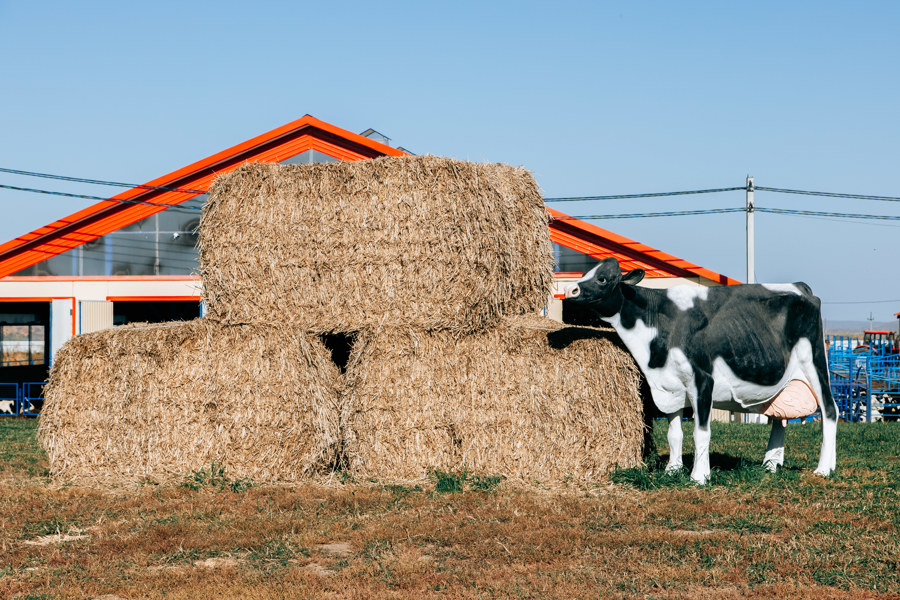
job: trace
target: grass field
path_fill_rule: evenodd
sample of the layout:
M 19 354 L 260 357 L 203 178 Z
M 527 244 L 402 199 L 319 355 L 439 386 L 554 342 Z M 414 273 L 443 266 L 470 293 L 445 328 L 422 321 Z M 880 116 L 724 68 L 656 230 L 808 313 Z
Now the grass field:
M 653 432 L 659 448 L 647 468 L 622 471 L 591 489 L 559 491 L 512 487 L 489 474 L 439 473 L 426 480 L 402 485 L 383 485 L 340 478 L 299 487 L 256 486 L 247 481 L 233 481 L 216 466 L 186 475 L 184 485 L 105 490 L 51 484 L 46 477 L 47 462 L 35 442 L 36 420 L 0 419 L 0 598 L 44 599 L 93 598 L 411 598 L 900 598 L 900 423 L 838 425 L 838 474 L 828 480 L 813 476 L 820 440 L 819 425 L 792 425 L 787 428 L 786 467 L 774 476 L 759 468 L 769 429 L 759 425 L 713 424 L 711 484 L 701 489 L 690 484 L 686 475 L 667 477 L 661 470 L 667 451 L 662 421 Z

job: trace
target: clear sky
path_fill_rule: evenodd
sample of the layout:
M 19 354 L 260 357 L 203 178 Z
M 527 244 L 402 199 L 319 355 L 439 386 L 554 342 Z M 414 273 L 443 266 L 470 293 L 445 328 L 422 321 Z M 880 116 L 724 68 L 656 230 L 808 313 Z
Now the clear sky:
M 743 186 L 749 174 L 759 186 L 900 197 L 900 2 L 668 2 L 278 2 L 274 1 L 34 2 L 0 0 L 0 54 L 4 60 L 0 98 L 0 167 L 136 183 L 145 182 L 308 113 L 354 132 L 372 127 L 413 152 L 520 165 L 532 171 L 546 197 L 624 194 Z M 900 309 L 900 221 L 862 221 L 761 214 L 756 216 L 756 276 L 758 281 L 806 281 L 823 300 L 825 320 L 891 320 Z M 746 279 L 744 214 L 605 220 L 592 222 L 733 278 Z M 0 190 L 0 237 L 5 242 L 92 202 Z M 584 215 L 743 207 L 743 191 L 713 195 L 552 205 L 570 214 Z M 900 203 L 808 197 L 756 192 L 757 206 L 899 216 Z M 0 174 L 0 183 L 102 196 L 117 190 Z

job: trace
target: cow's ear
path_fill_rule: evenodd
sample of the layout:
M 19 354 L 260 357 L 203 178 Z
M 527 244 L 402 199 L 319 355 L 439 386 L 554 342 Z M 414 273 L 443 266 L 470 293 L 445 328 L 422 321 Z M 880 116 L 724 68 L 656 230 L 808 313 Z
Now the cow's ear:
M 621 283 L 631 285 L 635 285 L 641 281 L 644 278 L 645 272 L 643 269 L 638 268 L 626 273 L 622 276 Z

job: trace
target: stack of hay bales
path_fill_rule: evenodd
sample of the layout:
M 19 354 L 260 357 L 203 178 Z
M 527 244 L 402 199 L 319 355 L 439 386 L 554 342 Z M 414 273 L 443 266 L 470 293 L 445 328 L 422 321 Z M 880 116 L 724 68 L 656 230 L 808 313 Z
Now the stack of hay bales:
M 465 468 L 525 480 L 554 481 L 597 477 L 613 466 L 632 466 L 640 461 L 642 430 L 640 375 L 630 357 L 601 332 L 582 328 L 577 336 L 553 321 L 533 316 L 547 303 L 553 264 L 544 203 L 534 179 L 524 169 L 495 164 L 479 164 L 426 156 L 304 166 L 248 165 L 216 181 L 200 229 L 201 268 L 210 317 L 229 322 L 277 321 L 345 340 L 347 361 L 341 387 L 343 464 L 362 476 L 384 479 L 421 477 L 431 469 L 450 470 Z
M 120 434 L 73 435 L 90 452 L 62 445 L 60 432 L 76 428 L 62 417 L 70 408 L 52 408 L 45 431 L 58 457 L 51 453 L 51 469 L 60 474 L 99 469 L 86 457 L 117 444 L 115 461 L 122 461 L 144 474 L 188 472 L 215 456 L 235 475 L 265 480 L 293 480 L 335 466 L 380 479 L 419 478 L 432 469 L 463 469 L 543 482 L 595 478 L 612 466 L 632 466 L 640 461 L 643 425 L 639 395 L 640 375 L 628 355 L 597 330 L 568 328 L 534 315 L 546 302 L 552 275 L 552 256 L 544 206 L 534 179 L 523 169 L 424 156 L 310 165 L 247 164 L 215 181 L 201 221 L 199 255 L 207 312 L 204 320 L 169 330 L 144 328 L 100 333 L 57 357 L 47 401 L 78 393 L 70 386 L 94 360 L 105 391 L 78 411 L 81 421 L 101 403 L 100 413 L 127 413 Z M 143 449 L 177 441 L 190 449 L 162 464 Z M 146 335 L 160 348 L 183 344 L 172 361 L 141 356 Z M 212 390 L 228 389 L 232 370 L 240 370 L 249 356 L 245 382 L 217 401 Z M 154 405 L 165 398 L 184 409 L 178 418 Z M 132 336 L 125 353 L 117 351 L 116 335 Z M 238 448 L 258 451 L 245 462 Z M 270 384 L 254 387 L 254 378 L 269 378 Z M 87 356 L 78 346 L 96 345 Z

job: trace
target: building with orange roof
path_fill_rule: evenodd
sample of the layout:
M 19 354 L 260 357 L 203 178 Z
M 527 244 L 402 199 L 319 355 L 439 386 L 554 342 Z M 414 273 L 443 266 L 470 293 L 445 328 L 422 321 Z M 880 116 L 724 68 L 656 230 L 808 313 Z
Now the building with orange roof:
M 247 162 L 310 163 L 409 155 L 373 129 L 358 135 L 307 115 L 302 118 L 124 192 L 0 245 L 0 348 L 5 348 L 0 366 L 0 381 L 43 381 L 54 352 L 72 336 L 132 321 L 163 321 L 201 317 L 201 279 L 196 274 L 196 230 L 206 193 L 215 178 Z M 686 282 L 701 285 L 729 285 L 736 281 L 612 232 L 548 208 L 550 236 L 555 248 L 559 270 L 547 308 L 547 315 L 561 320 L 561 296 L 564 286 L 577 279 L 596 262 L 608 256 L 617 256 L 624 269 L 643 268 L 647 271 L 644 285 L 663 287 Z M 10 341 L 14 337 L 29 339 L 25 353 L 6 350 L 22 347 L 22 340 Z

